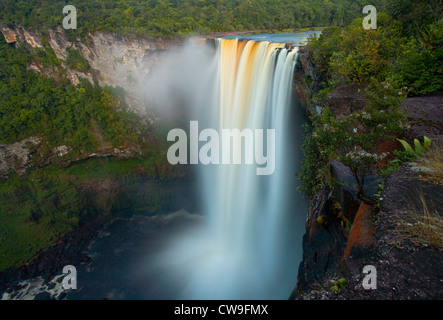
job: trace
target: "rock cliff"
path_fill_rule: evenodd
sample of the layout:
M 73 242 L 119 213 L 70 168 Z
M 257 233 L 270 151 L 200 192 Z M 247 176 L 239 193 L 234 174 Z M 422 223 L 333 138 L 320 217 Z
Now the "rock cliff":
M 42 43 L 47 43 L 68 73 L 69 78 L 74 85 L 79 84 L 79 78 L 84 78 L 93 83 L 96 79 L 100 86 L 120 87 L 127 91 L 126 100 L 131 108 L 140 113 L 146 113 L 146 107 L 142 97 L 144 80 L 158 61 L 160 56 L 168 50 L 175 50 L 182 44 L 182 40 L 174 40 L 131 38 L 110 33 L 98 32 L 90 34 L 84 39 L 69 39 L 61 27 L 54 30 L 50 29 L 44 34 L 25 29 L 21 26 L 8 27 L 0 24 L 0 29 L 7 42 L 19 46 L 24 46 L 30 49 L 43 48 Z M 68 67 L 66 63 L 68 56 L 68 50 L 78 50 L 88 62 L 91 68 L 91 72 L 82 72 Z M 40 66 L 32 65 L 29 67 L 45 75 L 55 74 L 50 70 L 45 70 Z
M 408 164 L 403 165 L 400 170 L 394 171 L 384 180 L 375 175 L 367 178 L 364 186 L 366 193 L 378 198 L 380 202 L 375 205 L 363 202 L 357 198 L 354 179 L 347 167 L 336 161 L 330 161 L 331 175 L 341 183 L 333 189 L 326 186 L 313 198 L 306 223 L 306 232 L 303 238 L 303 259 L 299 267 L 297 285 L 290 298 L 299 300 L 328 299 L 443 299 L 443 274 L 440 267 L 443 256 L 441 246 L 429 245 L 424 241 L 417 240 L 411 229 L 429 227 L 425 234 L 433 234 L 437 242 L 443 238 L 441 220 L 433 220 L 432 224 L 420 219 L 434 219 L 427 216 L 442 216 L 443 187 L 425 179 L 417 168 Z M 409 98 L 405 99 L 402 107 L 407 113 L 407 118 L 410 128 L 403 136 L 410 141 L 425 135 L 431 138 L 433 147 L 442 148 L 443 120 L 443 96 Z M 301 48 L 294 77 L 295 87 L 295 94 L 298 99 L 310 99 L 313 91 L 319 90 L 322 77 L 310 61 L 309 52 Z M 364 86 L 348 86 L 334 90 L 328 97 L 329 106 L 337 116 L 349 114 L 365 105 Z M 377 289 L 365 289 L 362 284 L 367 274 L 362 271 L 366 265 L 375 266 Z M 319 111 L 311 101 L 300 101 L 309 115 Z M 379 146 L 393 150 L 398 146 Z M 338 279 L 343 280 L 337 288 Z M 379 186 L 384 186 L 381 194 Z
M 101 86 L 121 87 L 126 91 L 124 97 L 129 108 L 142 116 L 147 123 L 152 123 L 154 118 L 151 114 L 143 96 L 145 90 L 144 85 L 145 79 L 155 65 L 162 54 L 169 50 L 176 50 L 183 42 L 179 40 L 170 40 L 135 38 L 125 37 L 110 33 L 98 32 L 89 35 L 83 39 L 70 39 L 65 33 L 61 27 L 41 32 L 26 29 L 19 25 L 13 26 L 5 26 L 0 23 L 0 29 L 7 42 L 17 47 L 24 47 L 31 51 L 43 50 L 47 49 L 52 50 L 60 62 L 61 68 L 65 71 L 70 82 L 76 87 L 79 83 L 81 78 L 86 79 L 92 84 L 96 82 Z M 28 167 L 46 165 L 61 160 L 66 152 L 59 152 L 65 150 L 67 146 L 59 146 L 53 149 L 34 154 L 35 148 L 42 140 L 37 137 L 32 137 L 10 145 L 0 145 L 0 178 L 7 178 L 12 171 L 22 176 Z M 138 146 L 123 146 L 119 148 L 103 148 L 92 154 L 85 154 L 76 160 L 84 160 L 88 158 L 114 156 L 120 158 L 130 158 L 141 154 Z M 81 71 L 69 67 L 67 61 L 70 50 L 78 50 L 83 58 L 88 62 L 90 67 L 90 71 Z M 28 68 L 45 76 L 57 79 L 62 76 L 57 66 L 48 67 L 33 61 Z M 64 165 L 69 165 L 77 159 L 70 159 Z

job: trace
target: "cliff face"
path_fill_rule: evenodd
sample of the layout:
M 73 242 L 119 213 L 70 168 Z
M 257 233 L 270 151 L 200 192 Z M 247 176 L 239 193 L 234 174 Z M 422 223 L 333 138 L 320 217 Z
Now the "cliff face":
M 291 297 L 298 300 L 327 299 L 443 299 L 443 289 L 441 263 L 443 256 L 443 251 L 403 235 L 399 231 L 406 226 L 412 228 L 421 224 L 414 219 L 428 209 L 442 215 L 443 187 L 424 181 L 406 165 L 402 169 L 391 174 L 386 180 L 380 209 L 378 213 L 370 206 L 362 203 L 353 220 L 352 228 L 347 232 L 340 223 L 333 208 L 332 193 L 326 188 L 314 198 L 306 227 L 306 233 L 303 239 L 303 260 L 299 267 L 298 284 Z M 367 274 L 362 271 L 368 265 L 374 266 L 376 271 L 376 289 L 365 289 L 362 284 Z M 345 278 L 347 283 L 339 292 L 332 290 L 332 281 Z M 319 224 L 318 216 L 329 217 L 328 223 Z
M 310 53 L 306 47 L 300 47 L 298 51 L 298 57 L 294 72 L 293 89 L 293 94 L 297 101 L 306 111 L 309 114 L 317 112 L 316 107 L 312 102 L 312 93 L 319 90 L 322 86 L 322 84 L 325 80 L 324 76 L 320 71 L 319 73 L 310 58 Z
M 145 91 L 144 80 L 157 63 L 161 55 L 167 51 L 177 49 L 182 43 L 177 40 L 152 40 L 139 38 L 135 39 L 108 33 L 98 32 L 91 34 L 84 40 L 71 41 L 65 34 L 62 28 L 47 31 L 45 35 L 32 30 L 28 30 L 18 25 L 14 27 L 0 25 L 0 29 L 7 42 L 17 47 L 24 47 L 31 51 L 52 49 L 55 55 L 60 61 L 61 68 L 65 71 L 70 82 L 75 86 L 79 84 L 81 78 L 86 79 L 93 85 L 95 81 L 101 86 L 119 86 L 126 91 L 125 100 L 130 109 L 140 114 L 150 124 L 154 119 L 149 113 L 143 94 Z M 22 176 L 28 167 L 46 165 L 64 156 L 67 146 L 59 146 L 51 150 L 45 150 L 44 154 L 34 154 L 35 149 L 41 142 L 40 137 L 33 137 L 14 144 L 0 146 L 0 178 L 7 178 L 12 170 Z M 87 158 L 114 156 L 121 158 L 128 158 L 140 154 L 140 150 L 135 146 L 129 147 L 104 149 L 92 154 L 86 154 L 78 160 L 83 160 Z M 90 71 L 80 71 L 69 67 L 67 61 L 70 50 L 77 50 L 84 59 L 88 61 L 90 67 Z M 44 66 L 37 62 L 33 62 L 27 67 L 47 77 L 53 77 L 57 80 L 61 75 L 57 66 L 50 67 Z M 38 157 L 39 161 L 33 161 Z
M 21 175 L 25 174 L 26 170 L 31 164 L 31 154 L 33 153 L 33 149 L 40 143 L 39 137 L 31 137 L 15 143 L 8 145 L 0 145 L 0 179 L 8 178 L 10 170 L 14 170 L 17 174 Z
M 349 169 L 339 162 L 331 161 L 329 166 L 333 177 L 342 183 L 333 189 L 327 186 L 318 192 L 312 201 L 306 224 L 306 232 L 303 238 L 303 259 L 299 266 L 297 286 L 289 298 L 302 300 L 319 299 L 443 299 L 443 289 L 441 265 L 443 251 L 438 247 L 416 239 L 411 232 L 405 234 L 404 229 L 423 227 L 427 223 L 417 217 L 426 217 L 430 213 L 442 216 L 443 186 L 425 180 L 418 169 L 407 164 L 403 165 L 401 169 L 392 173 L 383 181 L 379 176 L 369 176 L 365 182 L 365 193 L 376 197 L 379 184 L 384 186 L 383 192 L 377 196 L 380 200 L 379 205 L 373 206 L 360 201 L 356 195 L 355 181 Z M 437 96 L 405 99 L 402 110 L 406 111 L 410 130 L 404 134 L 409 139 L 419 138 L 425 135 L 431 138 L 433 146 L 442 146 L 443 126 L 443 96 Z M 318 90 L 321 77 L 309 59 L 309 53 L 301 48 L 294 78 L 297 99 L 310 99 L 312 90 Z M 348 86 L 334 90 L 329 96 L 329 105 L 336 115 L 350 114 L 365 105 L 364 87 Z M 377 289 L 364 289 L 363 282 L 367 274 L 363 272 L 364 266 L 374 266 L 377 273 Z M 440 220 L 429 227 L 425 234 L 434 233 L 437 240 L 443 237 Z M 308 114 L 319 111 L 311 101 L 302 101 L 301 105 L 305 108 Z M 346 279 L 343 286 L 333 288 L 339 279 Z M 396 147 L 390 146 L 390 150 Z
M 175 50 L 182 43 L 177 40 L 150 40 L 142 38 L 136 39 L 132 39 L 114 34 L 109 33 L 97 32 L 89 35 L 89 39 L 83 43 L 81 42 L 74 44 L 66 38 L 62 30 L 49 30 L 49 44 L 59 59 L 65 62 L 67 57 L 67 49 L 78 49 L 82 55 L 89 63 L 92 69 L 97 71 L 96 78 L 100 86 L 119 86 L 129 93 L 128 96 L 139 96 L 143 89 L 143 82 L 150 71 L 157 63 L 161 54 L 168 50 Z M 143 106 L 133 103 L 130 105 L 139 111 L 143 111 Z
M 320 111 L 317 106 L 313 103 L 312 98 L 313 93 L 319 91 L 324 88 L 324 84 L 328 81 L 326 77 L 311 60 L 312 53 L 305 47 L 300 47 L 298 54 L 298 59 L 295 68 L 294 77 L 293 94 L 308 114 L 319 113 Z M 335 115 L 347 115 L 364 107 L 366 103 L 365 92 L 367 85 L 363 84 L 358 85 L 353 84 L 334 89 L 328 96 L 328 102 Z
M 144 79 L 158 62 L 160 56 L 168 50 L 176 50 L 183 42 L 179 40 L 166 40 L 158 39 L 152 40 L 141 38 L 130 38 L 110 33 L 98 32 L 88 35 L 87 39 L 83 40 L 78 39 L 74 42 L 67 37 L 61 27 L 54 30 L 48 30 L 46 35 L 42 36 L 31 30 L 27 30 L 19 25 L 12 28 L 0 25 L 0 29 L 8 43 L 26 47 L 30 49 L 43 48 L 42 43 L 46 41 L 68 73 L 68 77 L 75 86 L 79 83 L 79 78 L 84 78 L 93 83 L 96 79 L 100 86 L 119 86 L 129 93 L 126 98 L 129 106 L 140 113 L 145 113 L 146 109 L 142 96 Z M 88 62 L 91 67 L 91 72 L 82 72 L 68 67 L 65 63 L 68 57 L 68 49 L 79 50 L 81 54 Z M 31 65 L 30 68 L 45 75 L 52 75 L 51 70 L 44 70 L 41 66 Z

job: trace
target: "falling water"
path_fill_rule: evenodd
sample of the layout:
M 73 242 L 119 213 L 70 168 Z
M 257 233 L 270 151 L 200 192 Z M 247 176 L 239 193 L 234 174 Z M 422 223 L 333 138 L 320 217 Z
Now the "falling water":
M 294 214 L 288 206 L 288 198 L 294 197 L 290 182 L 294 174 L 293 141 L 289 133 L 291 92 L 293 73 L 297 52 L 280 43 L 245 41 L 234 39 L 217 39 L 213 86 L 208 89 L 211 93 L 204 110 L 200 109 L 193 116 L 206 126 L 219 132 L 223 129 L 264 129 L 275 129 L 275 171 L 270 176 L 261 176 L 256 173 L 257 165 L 237 164 L 199 166 L 200 188 L 206 222 L 200 235 L 194 234 L 185 239 L 181 239 L 175 251 L 175 259 L 186 252 L 187 257 L 176 261 L 181 269 L 188 267 L 187 284 L 180 298 L 193 299 L 286 299 L 291 291 L 286 287 L 280 292 L 274 288 L 289 280 L 289 287 L 295 287 L 296 265 L 290 266 L 292 278 L 284 279 L 289 254 L 284 242 L 288 240 L 286 233 L 296 231 L 287 229 L 287 214 Z M 249 151 L 243 146 L 243 160 Z
M 272 175 L 256 175 L 257 165 L 199 165 L 197 189 L 202 203 L 198 214 L 190 214 L 182 210 L 162 217 L 136 217 L 127 221 L 116 221 L 91 243 L 91 262 L 78 268 L 81 278 L 81 288 L 69 294 L 68 299 L 99 299 L 103 298 L 157 299 L 287 299 L 296 284 L 297 266 L 301 259 L 301 239 L 303 234 L 307 203 L 295 190 L 297 183 L 294 174 L 299 167 L 299 157 L 302 132 L 301 127 L 304 120 L 292 105 L 291 87 L 297 51 L 287 49 L 284 44 L 230 39 L 218 39 L 215 44 L 215 53 L 207 48 L 186 46 L 181 50 L 167 53 L 140 88 L 152 106 L 158 105 L 164 118 L 175 124 L 178 117 L 187 116 L 186 120 L 198 120 L 200 128 L 225 129 L 275 129 L 275 170 Z M 189 194 L 177 186 L 181 196 Z M 299 39 L 306 38 L 308 34 L 299 34 Z

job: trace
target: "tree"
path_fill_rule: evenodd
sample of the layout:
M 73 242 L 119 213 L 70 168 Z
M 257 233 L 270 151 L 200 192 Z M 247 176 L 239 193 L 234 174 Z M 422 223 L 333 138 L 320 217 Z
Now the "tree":
M 358 198 L 367 202 L 374 201 L 364 193 L 364 184 L 365 178 L 376 166 L 379 161 L 387 157 L 387 153 L 377 154 L 377 149 L 381 142 L 388 140 L 395 140 L 406 127 L 406 121 L 404 113 L 400 111 L 401 102 L 406 94 L 402 91 L 397 89 L 390 83 L 379 83 L 374 79 L 366 93 L 369 103 L 363 110 L 357 111 L 347 116 L 336 117 L 330 109 L 325 109 L 317 120 L 312 136 L 323 151 L 330 157 L 339 161 L 349 167 L 356 181 Z

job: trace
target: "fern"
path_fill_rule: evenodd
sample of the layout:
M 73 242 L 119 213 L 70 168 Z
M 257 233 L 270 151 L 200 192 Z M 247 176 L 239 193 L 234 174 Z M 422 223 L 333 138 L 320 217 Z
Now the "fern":
M 414 150 L 409 143 L 404 140 L 400 139 L 397 139 L 402 145 L 404 148 L 409 157 L 413 159 L 418 159 L 422 157 L 431 144 L 431 140 L 428 137 L 424 136 L 424 139 L 423 146 L 418 139 L 414 139 Z

